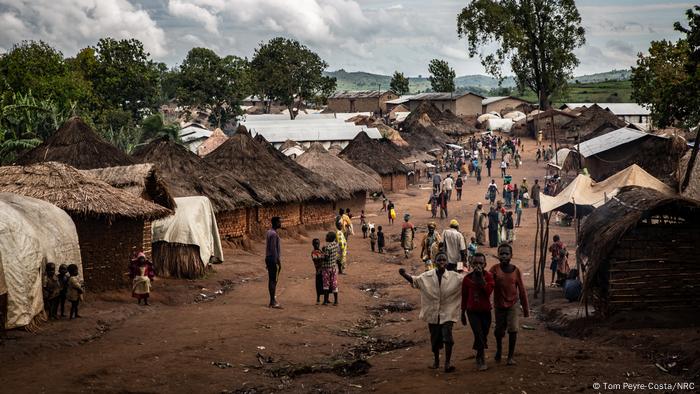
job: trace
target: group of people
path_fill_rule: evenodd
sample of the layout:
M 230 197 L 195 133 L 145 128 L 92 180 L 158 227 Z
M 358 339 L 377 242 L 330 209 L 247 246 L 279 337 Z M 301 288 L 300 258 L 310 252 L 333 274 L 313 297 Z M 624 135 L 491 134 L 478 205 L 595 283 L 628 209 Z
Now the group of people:
M 65 318 L 65 302 L 67 299 L 70 303 L 69 319 L 80 318 L 78 308 L 83 292 L 83 285 L 78 276 L 79 270 L 77 264 L 60 264 L 56 273 L 56 265 L 52 262 L 45 263 L 45 273 L 43 277 L 42 285 L 44 306 L 45 311 L 49 319 L 56 320 L 60 318 Z

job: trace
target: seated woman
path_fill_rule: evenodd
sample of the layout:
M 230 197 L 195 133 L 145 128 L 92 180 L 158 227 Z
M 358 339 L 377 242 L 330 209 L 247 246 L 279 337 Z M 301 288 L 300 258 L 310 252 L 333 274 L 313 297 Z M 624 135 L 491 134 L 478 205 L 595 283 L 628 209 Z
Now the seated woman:
M 571 302 L 578 301 L 581 299 L 582 291 L 582 284 L 578 277 L 578 270 L 574 268 L 569 271 L 568 275 L 563 287 L 564 297 Z

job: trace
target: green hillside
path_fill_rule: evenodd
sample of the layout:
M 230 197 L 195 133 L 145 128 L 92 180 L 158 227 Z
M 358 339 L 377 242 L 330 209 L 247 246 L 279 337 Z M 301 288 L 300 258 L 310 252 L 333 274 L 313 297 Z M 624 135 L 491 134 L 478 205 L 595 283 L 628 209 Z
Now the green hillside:
M 632 90 L 630 81 L 610 81 L 587 83 L 571 83 L 564 92 L 553 97 L 553 102 L 557 104 L 568 102 L 632 102 L 631 95 Z M 532 102 L 536 102 L 537 98 L 535 94 L 531 92 L 527 92 L 523 95 L 519 95 L 516 91 L 512 91 L 511 94 Z

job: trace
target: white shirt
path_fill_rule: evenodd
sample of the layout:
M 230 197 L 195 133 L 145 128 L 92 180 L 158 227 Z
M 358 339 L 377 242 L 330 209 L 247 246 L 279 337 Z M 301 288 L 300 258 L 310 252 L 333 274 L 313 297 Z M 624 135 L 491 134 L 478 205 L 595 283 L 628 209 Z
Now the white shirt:
M 507 164 L 506 161 L 502 161 L 500 165 L 500 168 L 507 168 Z
M 421 309 L 419 318 L 430 324 L 440 324 L 448 322 L 458 322 L 461 308 L 461 297 L 462 283 L 464 275 L 454 271 L 445 271 L 440 282 L 438 282 L 438 277 L 437 270 L 433 269 L 424 273 L 419 276 L 412 276 L 413 282 L 413 287 L 421 290 Z
M 446 190 L 452 190 L 454 181 L 450 176 L 443 181 L 443 186 L 445 189 Z
M 452 228 L 448 228 L 442 232 L 442 239 L 445 244 L 447 257 L 449 263 L 456 264 L 461 261 L 461 256 L 460 251 L 467 249 L 466 244 L 464 236 L 456 229 Z

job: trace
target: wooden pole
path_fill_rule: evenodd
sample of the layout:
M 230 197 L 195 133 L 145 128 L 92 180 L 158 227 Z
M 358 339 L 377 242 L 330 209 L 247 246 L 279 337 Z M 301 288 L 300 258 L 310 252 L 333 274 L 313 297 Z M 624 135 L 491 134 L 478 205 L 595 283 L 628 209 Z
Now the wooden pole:
M 577 209 L 576 205 L 575 200 L 576 199 L 572 198 L 572 201 L 574 205 L 574 216 L 575 234 L 576 256 L 576 268 L 580 275 L 581 271 L 581 267 L 578 250 L 579 242 L 579 231 L 578 227 L 579 221 L 577 214 Z
M 541 218 L 540 211 L 540 206 L 537 207 L 536 216 L 537 223 L 536 227 L 535 238 L 533 250 L 533 283 L 535 290 L 534 294 L 536 299 L 538 293 L 538 279 L 539 279 L 537 263 L 537 251 L 539 242 L 540 222 Z
M 543 237 L 543 245 L 541 257 L 540 273 L 541 277 L 540 278 L 542 289 L 542 303 L 545 304 L 545 291 L 546 287 L 545 280 L 546 255 L 548 246 L 549 234 L 549 228 L 551 216 L 551 212 L 547 215 L 546 222 L 546 226 Z

